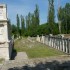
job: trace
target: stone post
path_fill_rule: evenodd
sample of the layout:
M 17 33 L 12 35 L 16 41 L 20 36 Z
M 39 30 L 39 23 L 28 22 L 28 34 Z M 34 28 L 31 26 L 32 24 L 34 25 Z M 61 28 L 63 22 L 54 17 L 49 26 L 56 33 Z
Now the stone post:
M 64 43 L 65 43 L 64 39 L 62 40 L 63 42 L 63 52 L 65 52 L 65 47 Z
M 41 43 L 43 43 L 44 45 L 45 41 L 45 36 L 42 35 L 41 39 Z
M 58 37 L 58 46 L 59 46 L 58 50 L 60 50 L 60 39 Z
M 60 41 L 58 37 L 57 40 L 57 48 L 59 51 L 60 42 L 59 44 Z
M 50 37 L 49 38 L 48 37 L 49 47 L 51 43 L 50 42 Z
M 51 47 L 53 47 L 53 38 L 51 38 Z
M 59 51 L 59 42 L 57 37 L 57 48 Z
M 55 47 L 57 50 L 57 39 L 55 39 Z
M 48 37 L 45 38 L 47 39 L 46 43 L 48 46 Z
M 36 40 L 36 41 L 40 42 L 40 38 L 38 34 Z
M 54 49 L 56 47 L 55 42 L 56 42 L 54 37 Z
M 54 39 L 55 39 L 53 36 L 53 40 L 52 44 L 53 48 L 55 48 L 54 43 L 55 43 Z
M 70 55 L 70 39 L 68 39 L 68 41 L 69 53 Z
M 68 53 L 68 43 L 66 38 L 66 53 Z
M 60 38 L 60 51 L 62 51 L 62 40 Z

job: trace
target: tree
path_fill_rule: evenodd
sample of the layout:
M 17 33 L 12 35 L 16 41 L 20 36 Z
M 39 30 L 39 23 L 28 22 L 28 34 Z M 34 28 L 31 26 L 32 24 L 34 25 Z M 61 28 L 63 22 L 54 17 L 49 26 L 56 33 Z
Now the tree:
M 36 5 L 36 9 L 35 9 L 34 13 L 30 13 L 30 11 L 26 17 L 26 36 L 28 34 L 30 36 L 36 36 L 36 32 L 37 28 L 39 25 L 39 10 L 38 5 Z
M 70 3 L 66 3 L 65 8 L 65 18 L 66 20 L 65 19 L 66 23 L 66 33 L 70 33 Z
M 12 36 L 13 34 L 16 39 L 17 35 L 17 26 L 13 24 L 11 25 L 12 31 Z
M 35 18 L 34 14 L 31 14 L 31 26 L 33 30 L 36 26 L 35 22 Z
M 48 17 L 49 29 L 50 33 L 53 33 L 54 27 L 54 0 L 48 0 L 49 4 L 49 8 Z
M 29 11 L 28 16 L 28 28 L 30 31 L 31 23 L 31 13 Z
M 21 35 L 22 37 L 25 31 L 25 21 L 23 16 L 21 14 Z
M 58 12 L 58 20 L 62 21 L 61 22 L 61 26 L 62 28 L 61 29 L 62 33 L 70 33 L 70 26 L 69 28 L 70 24 L 70 20 L 69 22 L 70 18 L 70 4 L 68 3 L 66 3 L 65 7 L 62 8 L 61 6 Z
M 36 8 L 34 12 L 35 19 L 35 23 L 37 27 L 38 26 L 40 21 L 39 20 L 39 8 L 37 4 L 36 3 Z
M 8 19 L 8 28 L 9 32 L 8 30 L 9 35 L 11 35 L 12 37 L 12 32 L 11 21 L 12 20 Z M 9 37 L 10 37 L 11 36 L 9 36 Z
M 16 18 L 17 20 L 17 34 L 19 37 L 20 33 L 20 20 L 18 15 L 18 13 Z
M 26 27 L 29 31 L 30 28 L 31 22 L 31 14 L 30 11 L 26 17 Z
M 28 23 L 28 16 L 26 16 L 26 29 L 27 31 L 29 26 Z
M 62 15 L 62 11 L 61 7 L 59 7 L 58 12 L 59 13 L 58 15 L 58 19 L 59 31 L 60 35 L 62 31 L 61 30 L 61 21 L 62 17 L 61 13 Z

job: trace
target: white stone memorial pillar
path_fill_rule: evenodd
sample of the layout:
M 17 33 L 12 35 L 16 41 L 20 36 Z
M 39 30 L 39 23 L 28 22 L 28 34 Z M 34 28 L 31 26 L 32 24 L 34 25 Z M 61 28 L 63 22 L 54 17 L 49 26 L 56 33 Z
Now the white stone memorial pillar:
M 69 55 L 70 53 L 70 39 L 68 40 L 69 44 Z
M 46 43 L 48 46 L 48 37 L 46 37 Z
M 36 40 L 36 41 L 40 42 L 40 38 L 38 34 Z
M 60 51 L 62 51 L 62 40 L 60 40 Z
M 57 39 L 55 37 L 55 49 L 57 49 Z
M 59 41 L 60 41 L 57 37 L 57 48 L 59 51 Z
M 44 45 L 45 41 L 45 36 L 42 35 L 41 39 L 41 43 L 43 43 Z
M 58 49 L 58 39 L 56 37 L 56 49 Z
M 7 15 L 7 6 L 4 4 L 0 4 L 0 58 L 4 58 L 5 60 L 9 60 L 11 56 L 12 48 L 12 44 L 13 46 L 11 39 L 10 41 L 11 38 L 9 34 L 10 34 L 9 29 L 10 31 L 9 26 L 10 28 L 9 23 L 6 22 L 8 22 Z
M 66 38 L 66 53 L 68 53 L 68 49 L 67 40 Z
M 56 47 L 55 42 L 55 37 L 54 40 L 54 49 Z
M 53 47 L 53 38 L 51 36 L 51 47 Z
M 53 43 L 54 49 L 55 47 L 55 39 L 54 37 Z
M 52 47 L 54 47 L 54 38 L 52 36 Z
M 64 45 L 65 42 L 63 38 L 63 52 L 65 52 L 65 43 Z
M 49 45 L 51 48 L 51 38 L 49 36 Z
M 49 45 L 49 35 L 47 38 L 47 45 Z

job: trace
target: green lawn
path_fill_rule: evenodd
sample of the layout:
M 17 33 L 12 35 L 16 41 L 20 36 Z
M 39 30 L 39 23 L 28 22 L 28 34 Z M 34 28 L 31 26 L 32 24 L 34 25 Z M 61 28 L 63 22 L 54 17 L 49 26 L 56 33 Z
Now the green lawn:
M 46 46 L 46 45 L 40 43 L 34 42 L 32 42 L 28 41 L 25 37 L 22 41 L 21 39 L 16 41 L 14 45 L 15 50 L 18 52 L 22 52 L 22 51 L 26 52 L 29 57 L 29 58 L 33 58 L 44 57 L 55 56 L 62 55 L 66 54 L 57 50 Z
M 3 63 L 1 62 L 5 59 L 0 59 L 0 63 Z

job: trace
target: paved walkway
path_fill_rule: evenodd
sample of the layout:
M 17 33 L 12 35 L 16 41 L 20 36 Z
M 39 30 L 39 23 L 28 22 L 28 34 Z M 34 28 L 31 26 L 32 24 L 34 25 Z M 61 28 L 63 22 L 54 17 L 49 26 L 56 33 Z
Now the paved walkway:
M 0 70 L 8 70 L 9 67 L 16 66 L 20 65 L 21 67 L 21 63 L 23 63 L 23 61 L 27 61 L 28 60 L 28 56 L 27 56 L 26 52 L 18 52 L 14 60 L 5 61 L 4 63 L 0 65 Z M 24 64 L 22 64 L 22 65 L 23 65 Z
M 26 55 L 26 53 L 23 52 L 18 53 L 16 57 L 15 60 L 5 61 L 4 64 L 1 66 L 2 68 L 0 70 L 70 70 L 70 56 L 50 57 L 49 58 L 47 57 L 47 58 L 34 58 L 34 59 L 28 59 L 27 55 Z M 26 57 L 25 59 L 23 57 L 25 56 Z M 18 57 L 19 55 L 20 57 Z M 23 56 L 23 55 L 25 55 Z M 22 56 L 21 56 L 22 55 Z M 22 58 L 21 58 L 22 57 Z M 20 59 L 21 59 L 21 60 Z
M 24 60 L 28 59 L 28 57 L 26 53 L 27 52 L 18 52 L 16 58 L 15 56 L 15 60 L 20 61 L 20 60 Z

